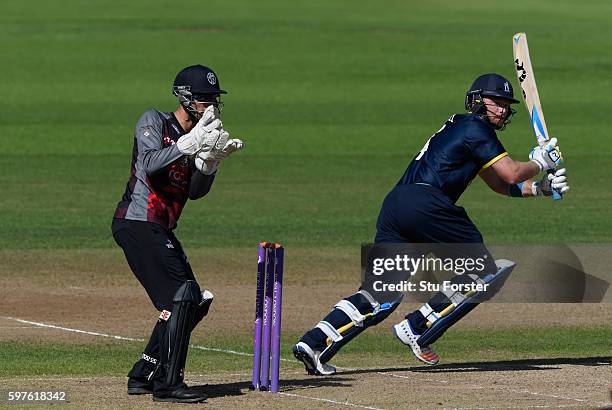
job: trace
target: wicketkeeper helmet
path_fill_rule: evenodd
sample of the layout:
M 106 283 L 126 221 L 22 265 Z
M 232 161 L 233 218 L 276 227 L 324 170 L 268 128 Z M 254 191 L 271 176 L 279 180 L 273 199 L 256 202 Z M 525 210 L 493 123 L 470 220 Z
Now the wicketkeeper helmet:
M 201 113 L 196 110 L 192 105 L 195 101 L 202 102 L 207 102 L 216 105 L 220 108 L 221 104 L 219 100 L 220 94 L 225 94 L 228 92 L 221 89 L 218 77 L 213 70 L 208 67 L 201 65 L 193 65 L 183 69 L 177 74 L 172 87 L 173 94 L 178 97 L 180 103 L 186 110 L 192 119 L 199 120 Z

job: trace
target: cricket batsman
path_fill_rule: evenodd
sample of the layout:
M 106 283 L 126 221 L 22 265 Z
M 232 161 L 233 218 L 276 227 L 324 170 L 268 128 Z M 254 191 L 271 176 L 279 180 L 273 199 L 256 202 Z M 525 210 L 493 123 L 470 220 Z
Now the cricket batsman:
M 143 353 L 128 374 L 128 394 L 153 394 L 153 401 L 192 403 L 205 401 L 206 395 L 187 386 L 183 380 L 190 335 L 195 327 L 207 314 L 214 295 L 207 290 L 201 290 L 181 245 L 173 232 L 187 200 L 196 200 L 206 195 L 212 187 L 220 162 L 243 146 L 242 140 L 230 138 L 220 119 L 220 95 L 227 93 L 220 88 L 218 77 L 210 68 L 200 65 L 183 68 L 177 75 L 171 90 L 180 103 L 174 112 L 162 112 L 151 109 L 143 114 L 135 127 L 130 176 L 122 198 L 117 206 L 112 224 L 113 238 L 123 250 L 129 266 L 146 291 L 156 309 L 160 312 L 152 333 Z
M 569 190 L 565 169 L 556 170 L 562 159 L 556 138 L 551 139 L 546 145 L 535 147 L 529 155 L 529 161 L 523 162 L 512 160 L 495 133 L 504 129 L 515 112 L 510 106 L 516 102 L 510 81 L 498 74 L 485 74 L 476 78 L 466 95 L 465 106 L 467 113 L 452 115 L 428 141 L 410 163 L 397 184 L 385 198 L 378 217 L 375 244 L 429 243 L 450 244 L 471 244 L 488 255 L 482 236 L 463 208 L 454 204 L 478 174 L 494 192 L 516 198 L 551 196 L 553 189 L 562 194 Z M 392 313 L 399 304 L 401 295 L 392 304 L 378 300 L 363 285 L 358 292 L 339 301 L 330 313 L 313 328 L 305 333 L 293 348 L 294 356 L 303 363 L 309 374 L 330 375 L 337 370 L 327 363 L 340 349 L 368 327 L 378 324 Z M 429 345 L 478 304 L 460 292 L 439 291 L 419 309 L 407 314 L 404 320 L 393 326 L 393 332 L 401 342 L 409 347 L 418 360 L 430 365 L 438 364 L 439 358 Z M 510 260 L 500 265 L 489 257 L 488 276 L 494 279 L 508 274 L 514 266 Z M 483 283 L 482 275 L 459 275 L 454 280 L 458 282 Z M 530 179 L 547 170 L 555 170 L 537 181 Z

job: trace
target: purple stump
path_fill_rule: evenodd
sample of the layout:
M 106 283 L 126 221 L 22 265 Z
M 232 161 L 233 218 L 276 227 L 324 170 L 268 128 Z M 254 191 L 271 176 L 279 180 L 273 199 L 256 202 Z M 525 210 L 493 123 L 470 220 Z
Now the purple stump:
M 261 361 L 260 390 L 269 390 L 270 353 L 271 331 L 272 300 L 274 285 L 274 266 L 276 249 L 270 246 L 267 250 L 267 259 L 266 274 L 265 293 L 263 315 L 263 343 Z
M 254 353 L 252 379 L 252 389 L 257 390 L 260 386 L 260 376 L 261 354 L 261 336 L 262 326 L 263 304 L 264 293 L 265 273 L 265 264 L 266 254 L 265 243 L 260 243 L 258 251 L 257 278 L 257 286 L 255 314 L 254 329 L 254 343 L 253 347 Z
M 281 320 L 282 304 L 282 287 L 283 273 L 284 251 L 283 247 L 278 244 L 276 251 L 273 302 L 272 325 L 272 347 L 271 382 L 270 388 L 271 392 L 278 392 L 279 386 L 280 349 Z

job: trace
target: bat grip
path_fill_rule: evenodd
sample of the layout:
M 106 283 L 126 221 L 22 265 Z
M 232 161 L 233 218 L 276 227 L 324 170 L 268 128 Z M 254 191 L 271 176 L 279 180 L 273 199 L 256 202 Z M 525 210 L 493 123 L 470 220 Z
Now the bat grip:
M 551 187 L 552 192 L 552 196 L 553 200 L 557 201 L 562 199 L 562 194 L 556 190 Z M 549 174 L 554 174 L 554 170 L 550 169 L 546 171 Z

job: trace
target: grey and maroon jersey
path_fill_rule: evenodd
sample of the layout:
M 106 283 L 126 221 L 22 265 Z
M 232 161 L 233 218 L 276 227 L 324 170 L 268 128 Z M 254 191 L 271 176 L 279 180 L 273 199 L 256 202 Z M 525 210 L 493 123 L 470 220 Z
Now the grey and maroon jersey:
M 173 114 L 149 109 L 142 115 L 135 128 L 131 168 L 131 174 L 121 201 L 117 205 L 114 217 L 132 220 L 146 221 L 156 223 L 169 230 L 174 229 L 187 199 L 197 199 L 207 193 L 214 179 L 214 175 L 206 176 L 196 170 L 194 162 L 178 150 L 176 142 L 185 132 Z

